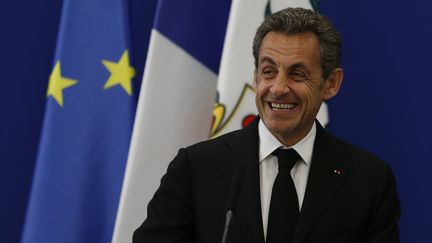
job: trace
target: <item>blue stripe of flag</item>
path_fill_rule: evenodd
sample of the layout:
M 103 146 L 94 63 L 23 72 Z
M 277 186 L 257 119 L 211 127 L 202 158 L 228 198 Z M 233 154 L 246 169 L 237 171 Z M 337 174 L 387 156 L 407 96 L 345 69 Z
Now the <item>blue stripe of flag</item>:
M 205 0 L 201 1 L 191 0 L 160 0 L 156 17 L 155 28 L 168 38 L 184 49 L 198 60 L 216 73 L 218 73 L 230 8 L 231 4 L 231 0 Z

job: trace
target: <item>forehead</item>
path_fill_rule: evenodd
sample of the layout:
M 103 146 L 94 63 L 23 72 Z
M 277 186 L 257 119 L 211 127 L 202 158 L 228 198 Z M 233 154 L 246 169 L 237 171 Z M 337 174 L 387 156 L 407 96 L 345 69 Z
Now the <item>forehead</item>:
M 307 32 L 295 34 L 288 35 L 280 32 L 269 32 L 264 38 L 262 42 L 260 47 L 259 58 L 259 62 L 268 60 L 272 60 L 276 62 L 303 62 L 307 63 L 311 65 L 319 64 L 320 50 L 319 42 L 318 38 L 315 34 L 311 32 Z

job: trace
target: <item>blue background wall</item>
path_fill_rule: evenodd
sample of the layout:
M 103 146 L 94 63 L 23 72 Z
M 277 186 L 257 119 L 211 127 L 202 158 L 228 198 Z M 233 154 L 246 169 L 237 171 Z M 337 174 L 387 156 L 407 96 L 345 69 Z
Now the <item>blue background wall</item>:
M 432 87 L 431 57 L 432 29 L 431 3 L 426 1 L 400 1 L 382 0 L 346 1 L 322 0 L 321 9 L 333 21 L 344 37 L 343 63 L 345 71 L 345 80 L 340 95 L 330 102 L 331 114 L 331 130 L 338 135 L 379 155 L 390 163 L 396 175 L 403 208 L 401 224 L 403 243 L 430 242 L 429 231 L 432 227 L 432 180 L 430 174 L 432 165 L 429 157 L 432 115 L 429 107 Z M 62 2 L 42 0 L 38 1 L 22 0 L 18 1 L 1 1 L 0 6 L 0 46 L 1 50 L 0 61 L 1 92 L 0 147 L 1 162 L 0 177 L 0 208 L 1 212 L 0 229 L 0 242 L 19 242 L 36 155 L 44 110 L 48 77 L 51 72 Z M 140 78 L 147 48 L 147 41 L 144 37 L 150 29 L 143 24 L 152 20 L 156 1 L 144 1 L 132 0 L 131 4 L 134 62 Z
M 430 242 L 430 231 L 432 227 L 432 176 L 432 160 L 430 156 L 432 131 L 430 124 L 432 124 L 431 100 L 432 80 L 431 63 L 432 51 L 432 16 L 430 12 L 432 3 L 425 1 L 376 1 L 372 0 L 360 1 L 342 1 L 322 0 L 322 12 L 329 16 L 343 35 L 344 45 L 343 63 L 345 75 L 342 91 L 331 104 L 331 130 L 341 137 L 373 152 L 390 163 L 396 176 L 402 205 L 401 232 L 401 241 L 407 243 Z
M 0 242 L 18 242 L 24 217 L 36 155 L 43 115 L 47 82 L 51 70 L 58 26 L 60 17 L 61 1 L 53 1 L 43 0 L 37 1 L 24 0 L 20 1 L 0 1 L 0 28 L 1 32 L 0 43 L 1 52 L 0 57 L 0 73 L 1 81 L 0 110 L 1 114 L 0 125 L 0 151 L 1 158 L 0 181 L 0 193 L 1 197 L 0 204 L 1 215 L 0 226 Z

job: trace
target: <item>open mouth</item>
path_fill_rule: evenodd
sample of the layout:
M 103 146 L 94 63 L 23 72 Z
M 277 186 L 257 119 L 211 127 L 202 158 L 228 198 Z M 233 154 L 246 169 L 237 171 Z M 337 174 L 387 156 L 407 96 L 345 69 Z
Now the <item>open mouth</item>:
M 270 105 L 273 110 L 283 111 L 284 110 L 291 110 L 295 108 L 299 104 L 293 103 L 276 103 L 270 102 Z

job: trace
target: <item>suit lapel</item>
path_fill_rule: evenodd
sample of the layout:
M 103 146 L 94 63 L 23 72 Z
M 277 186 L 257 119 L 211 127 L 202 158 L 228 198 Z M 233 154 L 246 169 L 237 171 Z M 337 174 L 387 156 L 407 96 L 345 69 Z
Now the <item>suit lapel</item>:
M 349 169 L 344 162 L 339 160 L 340 156 L 342 155 L 343 149 L 335 138 L 328 134 L 317 121 L 317 134 L 314 146 L 314 150 L 312 160 L 307 186 L 303 203 L 298 222 L 295 237 L 293 243 L 302 243 L 320 216 L 326 209 L 331 200 L 336 194 L 338 190 L 349 174 Z
M 234 138 L 229 140 L 222 152 L 220 161 L 225 180 L 229 189 L 234 168 L 240 162 L 243 166 L 243 175 L 239 197 L 233 221 L 232 230 L 236 229 L 240 231 L 243 236 L 244 242 L 259 243 L 264 243 L 264 239 L 261 212 L 259 175 L 259 168 L 258 153 L 259 149 L 258 126 L 259 119 L 255 119 L 249 126 L 242 130 Z

